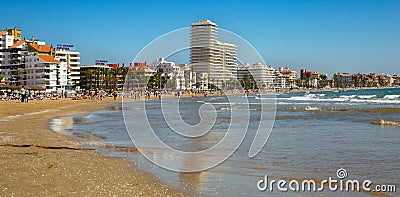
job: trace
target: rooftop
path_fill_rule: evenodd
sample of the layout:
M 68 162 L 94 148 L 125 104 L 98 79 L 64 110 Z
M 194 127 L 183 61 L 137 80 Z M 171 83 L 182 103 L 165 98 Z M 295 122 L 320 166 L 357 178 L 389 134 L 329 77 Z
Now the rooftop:
M 6 30 L 5 30 L 0 32 L 0 36 L 1 36 L 5 34 L 9 32 Z
M 217 26 L 216 23 L 214 23 L 209 20 L 201 20 L 198 22 L 192 23 L 192 26 L 205 26 L 203 25 Z
M 52 47 L 48 45 L 41 45 L 34 43 L 32 43 L 28 44 L 36 50 L 36 51 L 41 52 L 50 52 L 52 51 Z
M 10 48 L 16 48 L 21 45 L 27 42 L 25 40 L 21 40 L 17 42 L 8 48 L 12 49 Z
M 48 63 L 59 63 L 59 61 L 53 58 L 55 57 L 48 55 L 36 55 L 45 62 Z

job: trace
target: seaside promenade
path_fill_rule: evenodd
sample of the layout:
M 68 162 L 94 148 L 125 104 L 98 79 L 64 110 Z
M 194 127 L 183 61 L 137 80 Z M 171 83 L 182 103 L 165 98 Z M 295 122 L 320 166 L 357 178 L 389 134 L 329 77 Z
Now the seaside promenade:
M 49 121 L 57 117 L 105 109 L 105 104 L 116 103 L 110 97 L 100 102 L 85 100 L 72 100 L 68 99 L 54 100 L 31 101 L 23 104 L 19 101 L 0 101 L 0 196 L 123 196 L 184 196 L 186 195 L 168 185 L 161 183 L 156 177 L 137 170 L 133 164 L 123 159 L 107 157 L 83 148 L 83 143 L 70 137 L 55 133 L 49 129 Z

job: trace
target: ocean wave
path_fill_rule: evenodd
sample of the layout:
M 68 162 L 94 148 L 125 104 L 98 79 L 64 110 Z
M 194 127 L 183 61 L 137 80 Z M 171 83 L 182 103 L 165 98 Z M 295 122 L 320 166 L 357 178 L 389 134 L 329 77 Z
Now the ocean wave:
M 400 104 L 400 99 L 395 99 L 399 97 L 400 97 L 399 95 L 395 95 L 391 96 L 385 95 L 388 97 L 380 98 L 373 98 L 377 96 L 375 95 L 364 95 L 356 96 L 358 95 L 353 95 L 345 96 L 343 95 L 339 97 L 329 98 L 321 98 L 309 96 L 293 96 L 289 98 L 278 98 L 275 100 L 288 101 L 295 101 L 316 102 L 332 102 L 353 103 L 366 103 L 387 104 Z M 279 102 L 282 103 L 284 102 Z
M 308 106 L 304 108 L 304 110 L 309 111 L 318 111 L 322 109 L 319 107 L 314 107 Z
M 357 95 L 341 95 L 340 98 L 350 99 L 353 98 L 357 97 Z
M 342 102 L 350 100 L 346 98 L 316 98 L 308 97 L 298 96 L 295 96 L 285 99 L 284 100 L 302 101 L 307 101 L 324 102 Z
M 382 98 L 387 99 L 396 99 L 400 98 L 400 95 L 386 95 Z
M 375 124 L 383 126 L 389 126 L 400 127 L 400 122 L 391 120 L 379 119 L 379 120 L 372 122 Z
M 348 102 L 363 103 L 368 103 L 385 104 L 400 104 L 400 100 L 393 100 L 377 99 L 352 99 Z
M 230 108 L 222 107 L 224 108 L 220 108 L 220 110 L 229 111 L 233 110 L 244 111 L 256 111 L 260 109 L 248 108 L 249 109 L 245 108 Z
M 363 99 L 370 99 L 376 97 L 376 95 L 359 95 L 356 97 Z

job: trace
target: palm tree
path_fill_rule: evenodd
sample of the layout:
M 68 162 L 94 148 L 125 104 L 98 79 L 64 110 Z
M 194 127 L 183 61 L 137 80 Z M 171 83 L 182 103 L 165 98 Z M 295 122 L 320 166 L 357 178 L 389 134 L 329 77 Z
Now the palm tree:
M 13 72 L 13 78 L 12 76 L 13 80 L 12 82 L 13 84 L 18 86 L 19 84 L 19 80 L 22 73 L 22 70 L 17 70 Z
M 4 75 L 0 74 L 0 82 L 5 78 Z
M 85 83 L 86 89 L 89 85 L 89 90 L 93 89 L 92 88 L 93 82 L 93 75 L 95 74 L 95 70 L 93 69 L 89 69 L 85 72 L 86 80 L 86 85 Z

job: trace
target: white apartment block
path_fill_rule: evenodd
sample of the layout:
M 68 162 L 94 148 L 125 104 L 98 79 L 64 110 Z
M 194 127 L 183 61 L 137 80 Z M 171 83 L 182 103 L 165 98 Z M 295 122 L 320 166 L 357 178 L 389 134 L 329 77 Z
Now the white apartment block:
M 179 70 L 179 67 L 175 65 L 175 63 L 174 62 L 170 62 L 166 61 L 163 57 L 159 57 L 154 61 L 152 63 L 149 67 L 150 67 L 150 69 L 157 71 L 157 70 L 162 69 L 163 73 L 167 75 L 171 74 Z
M 275 85 L 276 72 L 274 68 L 270 66 L 266 66 L 260 63 L 256 63 L 256 64 L 249 65 L 247 68 L 250 73 L 253 77 L 259 88 L 260 89 L 275 89 L 274 85 Z
M 0 31 L 0 49 L 6 49 L 13 45 L 14 43 L 14 36 L 10 35 L 9 35 L 7 30 L 3 30 L 5 31 Z
M 80 80 L 80 52 L 76 51 L 67 50 L 63 49 L 58 49 L 55 54 L 55 58 L 61 62 L 66 64 L 67 72 L 67 76 L 66 89 L 69 90 L 75 87 L 75 88 L 79 90 L 80 86 L 79 84 Z
M 0 71 L 3 76 L 5 76 L 6 81 L 10 82 L 13 85 L 25 85 L 19 81 L 21 81 L 25 80 L 24 79 L 21 75 L 16 73 L 20 72 L 22 73 L 25 67 L 25 56 L 28 52 L 28 46 L 25 40 L 21 40 L 12 45 L 7 48 L 1 49 L 1 58 Z
M 217 25 L 209 20 L 202 20 L 191 25 L 191 40 L 190 45 L 191 49 L 190 54 L 190 62 L 194 72 L 201 78 L 201 86 L 207 90 L 210 83 L 215 85 L 221 88 L 223 83 L 236 78 L 237 65 L 236 61 L 237 57 L 237 47 L 232 44 L 221 42 L 217 40 Z
M 63 73 L 66 69 L 61 69 L 61 75 L 65 78 L 59 79 L 60 74 L 59 71 L 60 67 L 59 66 L 59 61 L 54 59 L 51 55 L 40 55 L 36 53 L 29 53 L 25 58 L 25 69 L 26 73 L 24 77 L 26 78 L 26 86 L 38 86 L 46 88 L 46 92 L 56 92 L 60 93 L 63 90 L 60 85 L 60 81 L 65 82 L 66 75 Z
M 153 69 L 156 73 L 160 68 L 163 72 L 162 77 L 164 77 L 169 80 L 167 81 L 172 84 L 173 84 L 173 87 L 169 87 L 178 90 L 182 90 L 186 89 L 184 71 L 178 66 L 176 66 L 174 62 L 170 62 L 166 61 L 163 57 L 159 57 L 149 66 L 152 71 Z
M 297 87 L 296 83 L 297 77 L 297 72 L 289 69 L 288 67 L 279 67 L 278 71 L 282 74 L 286 81 L 284 82 L 286 83 L 285 88 L 288 88 L 292 89 Z

